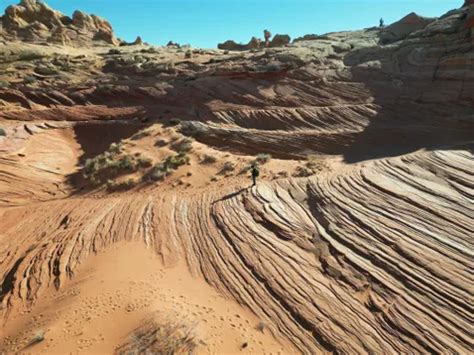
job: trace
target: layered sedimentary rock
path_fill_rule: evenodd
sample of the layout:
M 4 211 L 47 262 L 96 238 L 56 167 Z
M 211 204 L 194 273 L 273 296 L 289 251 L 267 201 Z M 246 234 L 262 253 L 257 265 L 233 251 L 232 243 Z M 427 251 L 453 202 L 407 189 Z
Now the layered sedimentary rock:
M 470 13 L 472 5 L 451 12 L 426 24 L 417 17 L 408 32 L 401 21 L 400 39 L 386 46 L 379 43 L 384 29 L 375 28 L 353 32 L 337 32 L 264 51 L 224 54 L 219 51 L 196 51 L 185 60 L 175 44 L 163 49 L 128 46 L 83 56 L 69 47 L 53 56 L 41 47 L 28 46 L 28 52 L 0 51 L 6 69 L 0 79 L 6 84 L 0 91 L 0 127 L 5 127 L 6 137 L 0 137 L 0 303 L 5 322 L 15 311 L 31 308 L 49 287 L 61 289 L 87 258 L 124 241 L 139 241 L 159 255 L 166 266 L 184 260 L 190 270 L 229 298 L 253 311 L 273 334 L 293 345 L 292 353 L 472 353 L 472 288 L 474 168 L 473 144 L 474 120 L 474 83 Z M 257 187 L 247 188 L 248 180 L 233 184 L 226 175 L 223 186 L 184 191 L 162 184 L 140 185 L 130 191 L 111 193 L 96 187 L 80 189 L 74 183 L 84 158 L 103 152 L 109 146 L 108 135 L 123 133 L 117 139 L 133 137 L 135 147 L 142 143 L 133 133 L 144 126 L 165 123 L 182 119 L 179 130 L 205 146 L 236 160 L 262 152 L 271 154 L 283 166 L 316 156 L 336 160 L 330 168 L 310 177 L 278 177 L 272 181 L 262 175 Z M 77 26 L 96 26 L 93 18 L 77 20 Z M 203 164 L 190 166 L 202 173 Z
M 381 34 L 381 40 L 385 43 L 389 43 L 393 42 L 398 41 L 405 38 L 412 33 L 418 30 L 422 30 L 424 28 L 429 24 L 434 21 L 434 19 L 426 18 L 420 16 L 414 13 L 409 14 L 400 20 L 384 28 Z

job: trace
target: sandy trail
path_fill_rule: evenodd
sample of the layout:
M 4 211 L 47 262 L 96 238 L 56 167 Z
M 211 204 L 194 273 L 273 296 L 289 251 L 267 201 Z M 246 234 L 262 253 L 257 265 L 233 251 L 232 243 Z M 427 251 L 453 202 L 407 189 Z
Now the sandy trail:
M 180 264 L 164 267 L 159 257 L 142 243 L 120 243 L 87 259 L 77 270 L 74 279 L 66 281 L 60 291 L 48 290 L 35 306 L 22 314 L 12 316 L 12 320 L 4 330 L 4 347 L 11 349 L 9 344 L 16 344 L 18 351 L 38 332 L 42 331 L 45 335 L 45 342 L 23 349 L 27 352 L 42 353 L 112 353 L 118 344 L 130 341 L 129 334 L 149 317 L 182 323 L 193 329 L 199 342 L 199 353 L 247 353 L 274 354 L 291 352 L 292 346 L 285 341 L 282 346 L 267 330 L 262 332 L 254 330 L 260 321 L 253 313 L 228 299 L 224 298 L 202 280 L 191 275 L 186 266 Z

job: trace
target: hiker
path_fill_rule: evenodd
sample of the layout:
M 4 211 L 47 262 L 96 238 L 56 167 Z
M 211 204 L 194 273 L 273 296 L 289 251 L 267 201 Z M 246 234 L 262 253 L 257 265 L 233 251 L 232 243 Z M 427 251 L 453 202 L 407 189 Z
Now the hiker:
M 379 27 L 384 27 L 384 22 L 383 18 L 381 18 L 379 23 Z
M 258 168 L 254 163 L 251 167 L 251 173 L 253 182 L 252 186 L 255 186 L 256 184 L 256 180 L 260 173 Z
M 269 47 L 270 43 L 270 39 L 272 36 L 271 32 L 265 29 L 264 32 L 265 46 L 268 47 Z

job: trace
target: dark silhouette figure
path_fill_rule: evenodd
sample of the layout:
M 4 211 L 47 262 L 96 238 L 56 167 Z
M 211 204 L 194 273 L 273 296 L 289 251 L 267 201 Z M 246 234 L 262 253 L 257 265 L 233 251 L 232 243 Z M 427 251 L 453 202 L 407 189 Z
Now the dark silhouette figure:
M 384 21 L 382 17 L 380 20 L 379 27 L 384 27 Z
M 252 165 L 251 168 L 251 173 L 253 182 L 252 186 L 255 186 L 256 184 L 257 177 L 258 177 L 260 173 L 258 167 L 256 165 Z
M 269 47 L 270 43 L 270 39 L 272 36 L 271 32 L 267 30 L 264 30 L 264 34 L 265 44 L 266 47 Z

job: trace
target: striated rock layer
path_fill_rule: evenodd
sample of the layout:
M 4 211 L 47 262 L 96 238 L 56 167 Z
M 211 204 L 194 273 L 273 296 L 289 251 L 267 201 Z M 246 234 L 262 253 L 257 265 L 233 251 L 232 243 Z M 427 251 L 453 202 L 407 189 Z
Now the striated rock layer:
M 1 50 L 2 66 L 0 96 L 0 262 L 0 304 L 5 328 L 18 312 L 31 310 L 49 287 L 60 290 L 89 257 L 124 241 L 140 242 L 157 253 L 168 267 L 184 261 L 194 277 L 202 278 L 222 294 L 254 312 L 277 338 L 294 347 L 287 352 L 316 353 L 471 353 L 474 346 L 472 325 L 473 302 L 474 210 L 474 97 L 473 44 L 470 25 L 472 4 L 430 21 L 411 15 L 390 27 L 394 37 L 385 42 L 386 30 L 380 28 L 305 37 L 290 46 L 236 54 L 189 49 L 190 56 L 174 47 L 124 46 L 117 50 L 92 49 L 85 54 L 70 47 L 56 47 L 54 54 L 39 46 L 24 44 L 24 50 L 6 41 Z M 106 151 L 111 143 L 127 139 L 128 148 L 143 149 L 146 139 L 152 141 L 153 153 L 161 159 L 161 146 L 180 139 L 180 133 L 194 138 L 200 155 L 225 156 L 220 172 L 193 160 L 173 173 L 188 178 L 196 176 L 217 183 L 183 190 L 164 181 L 113 193 L 100 186 L 86 186 L 75 181 L 82 176 L 84 161 Z M 245 171 L 225 172 L 225 167 L 260 153 L 270 153 L 283 174 L 277 175 L 264 165 L 258 186 L 249 188 Z M 329 160 L 330 168 L 290 177 L 288 172 L 294 164 L 307 164 L 318 158 Z M 95 30 L 105 24 L 77 14 L 71 26 Z M 5 340 L 0 347 L 12 352 L 23 351 Z M 41 10 L 42 18 L 57 18 L 55 11 Z M 33 35 L 40 36 L 46 29 L 37 23 Z M 136 132 L 147 126 L 161 130 Z M 58 36 L 72 39 L 61 29 Z M 14 18 L 25 19 L 16 9 Z M 29 1 L 20 6 L 33 6 L 36 2 Z
M 46 286 L 61 286 L 65 278 L 73 276 L 77 267 L 86 257 L 122 240 L 141 241 L 161 255 L 165 264 L 185 258 L 190 269 L 225 294 L 251 309 L 268 324 L 276 335 L 286 337 L 303 353 L 324 351 L 348 353 L 381 352 L 469 352 L 473 345 L 470 318 L 472 311 L 472 240 L 473 228 L 472 199 L 474 195 L 472 173 L 474 158 L 471 145 L 451 151 L 424 152 L 376 162 L 339 173 L 309 179 L 289 180 L 266 184 L 235 194 L 233 190 L 183 197 L 161 191 L 150 195 L 132 195 L 98 199 L 76 198 L 2 210 L 2 240 L 12 240 L 0 249 L 3 270 L 2 305 L 8 309 L 20 303 L 32 303 Z M 29 223 L 16 223 L 27 216 Z

